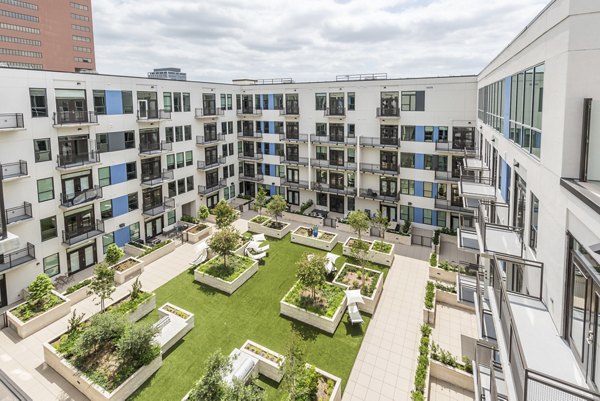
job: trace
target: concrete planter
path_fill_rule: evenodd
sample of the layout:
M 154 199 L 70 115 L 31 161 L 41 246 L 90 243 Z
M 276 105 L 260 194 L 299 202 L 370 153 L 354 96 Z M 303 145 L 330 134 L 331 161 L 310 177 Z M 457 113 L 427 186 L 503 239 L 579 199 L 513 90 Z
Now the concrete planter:
M 259 223 L 255 221 L 252 221 L 254 218 L 248 221 L 248 231 L 258 233 L 262 233 L 261 229 L 263 225 L 264 224 L 271 220 L 271 219 L 265 216 L 261 216 L 267 219 L 263 223 Z M 255 216 L 255 218 L 257 217 L 259 216 Z
M 245 256 L 245 252 L 246 248 L 250 241 L 246 241 L 244 244 L 234 251 L 234 254 L 241 256 Z
M 222 279 L 194 269 L 194 280 L 221 291 L 230 295 L 232 294 L 248 280 L 258 271 L 258 261 L 254 261 L 252 265 L 231 282 Z
M 473 305 L 465 303 L 459 301 L 457 294 L 441 290 L 436 290 L 436 301 L 440 303 L 448 305 L 455 308 L 464 310 L 468 312 L 475 313 L 475 308 Z
M 334 248 L 337 243 L 338 234 L 328 232 L 319 230 L 319 235 L 325 233 L 333 235 L 333 238 L 329 241 L 325 241 L 321 239 L 313 237 L 314 236 L 308 237 L 297 232 L 301 229 L 310 229 L 307 227 L 299 227 L 292 232 L 291 238 L 291 242 L 323 250 L 330 251 Z
M 133 257 L 129 257 L 118 263 L 110 267 L 114 272 L 114 280 L 116 284 L 122 284 L 127 281 L 134 277 L 140 275 L 144 270 L 144 263 L 143 261 Z M 124 271 L 117 270 L 117 266 L 129 261 L 133 261 L 135 264 Z
M 162 318 L 167 315 L 173 321 L 183 322 L 175 326 L 180 329 L 175 332 L 170 334 L 163 344 L 161 342 L 161 351 L 164 353 L 184 337 L 195 325 L 195 318 L 194 314 L 174 305 L 170 303 L 166 303 L 158 309 L 159 318 Z M 174 309 L 188 316 L 186 317 L 180 316 L 180 314 L 175 313 L 171 310 Z
M 216 224 L 216 216 L 213 214 L 209 214 L 209 216 L 207 219 L 207 221 L 211 223 Z M 238 219 L 239 219 L 241 214 L 239 210 L 234 210 L 235 217 L 234 221 Z
M 134 257 L 138 257 L 144 252 L 144 248 L 138 248 L 128 243 L 123 246 L 123 249 L 126 255 L 129 255 Z
M 440 236 L 440 244 L 442 243 L 446 243 L 450 244 L 457 245 L 457 237 L 456 235 L 452 235 L 441 233 Z
M 128 320 L 133 323 L 136 322 L 153 311 L 156 307 L 156 297 L 154 293 L 146 301 L 138 306 L 138 308 L 126 314 Z M 113 308 L 118 306 L 121 303 L 125 301 L 129 298 L 129 294 L 128 294 L 109 306 L 109 308 Z
M 433 305 L 432 309 L 427 309 L 424 305 L 423 308 L 423 322 L 432 325 L 430 326 L 435 326 L 436 303 L 437 293 L 437 289 L 434 289 Z
M 174 241 L 170 240 L 171 242 L 158 249 L 144 256 L 140 256 L 139 259 L 147 265 L 170 253 L 176 249 L 178 245 L 178 243 Z
M 242 352 L 246 353 L 254 358 L 258 359 L 258 373 L 278 383 L 283 379 L 283 373 L 282 366 L 285 359 L 284 356 L 258 344 L 248 339 L 244 344 L 241 349 Z M 279 362 L 271 360 L 264 356 L 249 349 L 252 347 L 256 348 L 265 353 L 271 355 L 276 358 Z
M 395 246 L 393 243 L 388 243 L 392 246 L 389 253 L 385 253 L 373 250 L 373 246 L 374 242 L 370 241 L 362 240 L 364 242 L 370 244 L 368 252 L 366 254 L 366 260 L 374 263 L 386 266 L 391 266 L 394 260 L 395 256 L 394 252 Z M 352 256 L 351 248 L 349 244 L 351 240 L 358 240 L 358 238 L 353 237 L 349 237 L 343 245 L 343 254 L 347 256 Z
M 351 234 L 355 234 L 355 232 L 353 228 L 348 224 L 337 221 L 336 225 L 336 229 L 341 232 L 349 233 Z
M 412 243 L 412 240 L 411 235 L 405 236 L 395 233 L 387 231 L 384 234 L 384 240 L 387 241 L 403 245 L 408 245 L 409 247 Z
M 358 238 L 354 237 L 348 237 L 346 241 L 344 242 L 343 247 L 343 255 L 352 257 L 352 255 L 350 243 L 352 241 L 358 241 Z M 369 244 L 369 249 L 370 249 L 372 245 L 372 241 L 363 240 L 361 241 L 365 242 Z M 366 252 L 366 257 L 368 261 L 370 256 L 368 253 L 370 252 Z
M 438 267 L 429 266 L 429 278 L 432 280 L 442 281 L 447 283 L 456 284 L 457 280 L 457 273 L 452 271 L 447 271 Z
M 269 219 L 262 224 L 260 224 L 250 221 L 248 223 L 248 230 L 252 232 L 261 233 L 265 234 L 267 236 L 279 239 L 283 238 L 286 235 L 290 232 L 291 228 L 290 224 L 285 222 L 279 222 L 285 226 L 280 230 L 272 228 L 268 226 L 268 225 L 275 220 Z
M 462 389 L 470 392 L 474 392 L 474 386 L 473 375 L 466 372 L 443 364 L 430 358 L 430 375 L 436 379 L 450 383 Z
M 196 225 L 189 228 L 183 232 L 185 240 L 190 243 L 197 243 L 202 239 L 209 236 L 212 232 L 212 226 L 207 225 L 204 229 L 196 231 L 200 225 Z
M 53 369 L 79 391 L 92 401 L 124 401 L 132 394 L 162 366 L 162 355 L 160 355 L 148 364 L 139 369 L 117 388 L 111 392 L 109 392 L 100 386 L 93 383 L 58 353 L 50 343 L 44 343 L 43 348 L 45 363 Z
M 315 217 L 287 212 L 282 212 L 282 219 L 288 221 L 292 221 L 310 225 L 311 226 L 316 225 L 322 227 L 323 225 L 323 218 L 319 217 Z
M 71 301 L 63 295 L 53 290 L 52 293 L 64 301 L 64 302 L 37 316 L 24 322 L 12 313 L 13 309 L 6 312 L 8 326 L 13 328 L 17 333 L 20 338 L 25 338 L 33 334 L 67 315 L 71 312 Z
M 83 287 L 82 287 L 75 291 L 69 294 L 63 294 L 63 296 L 69 299 L 72 305 L 76 304 L 85 299 L 90 295 L 92 295 L 88 292 L 89 290 L 89 284 Z
M 331 394 L 328 400 L 323 401 L 341 401 L 342 397 L 342 391 L 341 389 L 342 379 L 327 372 L 315 367 L 316 372 L 317 372 L 326 379 L 330 379 L 335 383 Z
M 383 288 L 383 278 L 384 274 L 376 270 L 365 268 L 365 270 L 377 273 L 378 275 L 376 286 L 374 291 L 371 297 L 363 296 L 364 304 L 358 304 L 359 310 L 368 313 L 372 315 L 374 312 L 381 296 Z M 351 288 L 345 284 L 341 280 L 344 274 L 343 274 L 348 263 L 345 263 L 336 276 L 333 281 L 333 283 L 345 289 Z M 356 267 L 360 269 L 357 265 Z
M 346 297 L 342 302 L 334 314 L 331 318 L 325 317 L 293 305 L 285 301 L 288 294 L 295 288 L 293 286 L 280 302 L 280 314 L 299 321 L 319 329 L 330 334 L 334 334 L 344 314 L 346 306 Z

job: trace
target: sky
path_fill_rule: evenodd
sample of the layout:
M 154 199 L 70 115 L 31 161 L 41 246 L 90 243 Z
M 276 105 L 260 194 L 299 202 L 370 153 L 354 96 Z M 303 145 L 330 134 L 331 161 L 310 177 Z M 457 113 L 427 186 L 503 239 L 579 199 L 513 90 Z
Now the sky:
M 93 4 L 97 69 L 99 73 L 141 76 L 158 67 L 180 67 L 193 80 L 230 83 L 232 79 L 293 78 L 296 82 L 334 80 L 337 74 L 387 73 L 389 78 L 478 74 L 542 9 L 550 0 L 199 0 L 97 0 Z

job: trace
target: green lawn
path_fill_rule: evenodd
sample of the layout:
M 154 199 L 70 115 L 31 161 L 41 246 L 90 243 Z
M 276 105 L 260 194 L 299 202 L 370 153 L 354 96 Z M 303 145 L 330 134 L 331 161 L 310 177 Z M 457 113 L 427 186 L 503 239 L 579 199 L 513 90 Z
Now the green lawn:
M 204 364 L 209 354 L 220 348 L 224 354 L 229 354 L 233 349 L 241 347 L 247 338 L 275 351 L 284 354 L 293 330 L 299 332 L 306 346 L 308 362 L 335 375 L 341 377 L 345 386 L 370 319 L 367 315 L 362 329 L 350 326 L 345 315 L 333 337 L 300 323 L 279 316 L 279 302 L 295 282 L 295 262 L 306 252 L 322 255 L 326 252 L 291 243 L 289 235 L 281 240 L 270 239 L 271 248 L 268 256 L 255 275 L 230 297 L 208 287 L 194 282 L 192 271 L 181 274 L 155 291 L 158 307 L 168 301 L 195 314 L 195 328 L 165 356 L 162 368 L 131 398 L 137 400 L 170 400 L 179 401 L 189 390 L 202 374 Z M 283 391 L 261 380 L 261 385 L 266 388 L 267 400 L 272 401 L 283 399 Z M 155 310 L 147 319 L 154 321 L 159 317 Z M 346 260 L 342 255 L 336 264 L 339 269 Z M 341 244 L 333 252 L 341 254 Z

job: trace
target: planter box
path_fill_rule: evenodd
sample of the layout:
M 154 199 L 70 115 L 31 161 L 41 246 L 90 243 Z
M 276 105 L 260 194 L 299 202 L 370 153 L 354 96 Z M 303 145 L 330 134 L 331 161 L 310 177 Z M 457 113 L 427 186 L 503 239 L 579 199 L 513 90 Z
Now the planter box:
M 364 304 L 358 304 L 359 310 L 372 315 L 374 312 L 381 296 L 383 288 L 383 278 L 384 274 L 376 270 L 365 268 L 366 270 L 378 273 L 378 278 L 375 290 L 372 296 L 370 297 L 363 296 Z M 333 281 L 333 283 L 345 289 L 351 288 L 342 282 L 341 281 L 341 277 L 344 270 L 347 265 L 351 265 L 349 263 L 345 263 L 336 276 Z
M 432 327 L 435 326 L 436 303 L 437 291 L 437 289 L 434 289 L 433 306 L 431 310 L 426 308 L 427 307 L 423 306 L 423 322 L 431 325 Z
M 450 244 L 457 245 L 457 237 L 456 235 L 452 235 L 441 233 L 440 236 L 440 244 L 442 243 L 446 243 Z
M 230 282 L 217 277 L 215 277 L 200 271 L 194 269 L 194 280 L 226 293 L 230 295 L 232 294 L 248 280 L 258 271 L 258 261 L 254 261 L 254 263 L 234 280 Z
M 140 260 L 144 262 L 145 265 L 149 264 L 170 253 L 176 249 L 179 243 L 171 240 L 171 242 L 156 250 L 144 256 L 139 257 Z
M 260 231 L 263 225 L 264 224 L 272 219 L 268 218 L 261 224 L 262 223 L 255 222 L 251 220 L 248 221 L 248 231 L 258 233 L 262 233 L 262 231 Z M 265 217 L 267 216 L 262 216 Z
M 144 270 L 144 263 L 143 261 L 133 257 L 129 257 L 118 263 L 110 267 L 110 268 L 114 270 L 114 280 L 116 284 L 122 284 L 135 276 L 140 275 Z M 119 271 L 115 268 L 120 264 L 127 261 L 132 261 L 136 262 L 136 264 L 124 271 Z
M 466 372 L 443 364 L 430 358 L 430 375 L 433 377 L 445 382 L 450 383 L 462 389 L 470 392 L 474 392 L 474 386 L 473 375 Z
M 234 254 L 241 256 L 245 256 L 245 252 L 246 248 L 250 241 L 248 241 L 244 243 L 244 244 L 234 251 Z M 212 250 L 210 253 L 212 254 Z M 211 256 L 210 258 L 212 258 Z
M 212 214 L 209 214 L 209 216 L 207 219 L 207 221 L 211 223 L 216 224 L 216 216 Z M 235 209 L 234 210 L 235 216 L 236 216 L 234 221 L 238 219 L 239 219 L 241 214 L 239 210 Z
M 346 307 L 346 298 L 344 298 L 340 306 L 331 318 L 319 315 L 291 304 L 284 301 L 289 293 L 289 290 L 280 302 L 280 314 L 299 321 L 319 329 L 330 334 L 334 334 L 343 317 Z M 290 291 L 292 291 L 294 287 L 291 288 Z
M 148 364 L 139 369 L 117 388 L 111 392 L 107 391 L 100 386 L 93 383 L 59 354 L 50 343 L 44 343 L 43 348 L 45 363 L 57 372 L 61 376 L 89 399 L 92 401 L 124 401 L 132 394 L 162 366 L 162 355 L 160 355 Z
M 338 231 L 353 234 L 355 234 L 355 232 L 353 228 L 348 224 L 337 221 L 336 224 L 336 228 Z
M 25 338 L 48 326 L 71 312 L 71 301 L 63 295 L 53 290 L 52 293 L 62 299 L 64 302 L 37 316 L 24 322 L 12 313 L 12 310 L 7 311 L 6 314 L 8 326 L 13 328 L 17 333 L 20 338 Z
M 432 280 L 442 281 L 447 283 L 456 284 L 457 280 L 457 273 L 452 271 L 447 271 L 438 267 L 429 266 L 429 278 Z
M 395 258 L 394 250 L 396 246 L 391 242 L 392 247 L 389 254 L 373 250 L 373 243 L 375 243 L 371 241 L 361 240 L 370 244 L 370 248 L 366 255 L 366 260 L 374 263 L 386 266 L 391 266 Z M 351 247 L 347 244 L 349 244 L 350 240 L 358 240 L 358 238 L 353 237 L 349 237 L 343 245 L 343 254 L 347 256 L 352 256 Z
M 384 234 L 384 240 L 403 245 L 407 245 L 410 246 L 412 243 L 412 239 L 411 235 L 405 236 L 391 232 L 386 231 Z
M 317 372 L 321 375 L 327 379 L 333 380 L 335 384 L 328 400 L 329 401 L 341 401 L 342 397 L 342 388 L 341 390 L 342 379 L 327 372 L 315 367 L 316 372 Z
M 308 237 L 295 233 L 300 229 L 307 229 L 307 227 L 299 227 L 292 232 L 291 238 L 291 242 L 323 250 L 330 251 L 334 248 L 337 243 L 338 234 L 328 232 L 319 230 L 320 233 L 325 233 L 333 235 L 332 241 L 326 241 L 313 237 Z
M 285 357 L 248 339 L 242 347 L 241 351 L 257 359 L 258 359 L 258 373 L 278 383 L 282 380 L 283 376 L 282 364 L 285 359 Z M 265 352 L 273 355 L 278 358 L 279 358 L 280 362 L 273 361 L 251 351 L 245 348 L 249 345 L 260 349 Z
M 201 230 L 197 232 L 193 232 L 198 225 L 196 225 L 189 228 L 183 232 L 185 240 L 190 243 L 196 243 L 200 241 L 202 239 L 209 236 L 212 232 L 212 226 L 208 226 Z
M 275 220 L 269 219 L 262 224 L 259 224 L 255 222 L 249 221 L 248 224 L 248 231 L 265 234 L 267 236 L 275 238 L 280 239 L 289 233 L 291 229 L 291 224 L 284 222 L 279 222 L 285 225 L 283 229 L 279 230 L 267 226 L 265 225 Z
M 124 245 L 123 249 L 126 255 L 132 256 L 137 258 L 138 257 L 144 252 L 144 249 L 136 247 L 128 243 Z
M 72 305 L 76 304 L 85 299 L 91 294 L 88 293 L 89 289 L 89 284 L 83 287 L 82 287 L 75 291 L 69 294 L 63 294 L 63 296 L 69 299 Z
M 168 333 L 165 333 L 165 337 L 161 336 L 161 351 L 164 353 L 184 337 L 195 325 L 195 318 L 194 314 L 174 305 L 170 303 L 166 303 L 158 309 L 159 318 L 163 318 L 165 315 L 170 317 L 172 329 L 170 328 Z M 176 309 L 188 315 L 187 319 L 168 310 L 167 307 Z
M 465 303 L 459 301 L 457 294 L 441 290 L 436 290 L 436 301 L 440 303 L 448 305 L 455 308 L 465 310 L 465 311 L 474 313 L 475 309 L 474 305 L 469 304 Z
M 156 308 L 156 297 L 154 293 L 143 303 L 139 305 L 137 309 L 126 314 L 128 320 L 133 323 L 136 322 L 151 312 Z M 119 299 L 115 302 L 108 306 L 114 307 L 129 297 L 129 294 Z
M 282 212 L 282 219 L 289 221 L 299 222 L 304 224 L 308 224 L 311 226 L 316 225 L 322 227 L 323 225 L 323 218 L 319 217 L 315 217 L 293 213 L 287 212 Z

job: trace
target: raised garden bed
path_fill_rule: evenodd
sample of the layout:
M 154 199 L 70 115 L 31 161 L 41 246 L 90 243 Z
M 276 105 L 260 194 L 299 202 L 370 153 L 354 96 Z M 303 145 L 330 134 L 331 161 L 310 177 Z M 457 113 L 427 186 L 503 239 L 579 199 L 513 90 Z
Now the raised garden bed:
M 395 245 L 391 243 L 382 241 L 372 241 L 361 240 L 369 245 L 369 249 L 365 256 L 367 261 L 386 266 L 391 266 L 395 257 L 394 251 Z M 347 256 L 352 256 L 351 247 L 353 241 L 358 241 L 358 239 L 350 236 L 343 245 L 343 254 Z
M 355 230 L 350 225 L 339 220 L 336 223 L 336 230 L 342 232 L 353 234 L 355 233 Z
M 158 310 L 159 319 L 168 316 L 171 321 L 169 326 L 162 329 L 160 335 L 161 351 L 164 353 L 184 337 L 195 325 L 195 318 L 194 314 L 170 303 L 164 303 Z
M 435 324 L 436 300 L 436 291 L 437 291 L 433 282 L 429 281 L 426 286 L 425 303 L 423 309 L 423 322 L 432 326 L 436 325 Z
M 319 229 L 317 237 L 313 237 L 313 229 L 308 227 L 303 227 L 301 226 L 292 232 L 291 238 L 291 242 L 323 250 L 330 251 L 334 248 L 337 243 L 337 238 L 338 234 L 328 232 Z
M 267 236 L 279 239 L 283 238 L 286 235 L 290 232 L 291 228 L 290 224 L 285 222 L 278 222 L 271 219 L 265 216 L 257 216 L 248 222 L 248 230 L 252 232 L 265 234 Z
M 437 379 L 454 385 L 462 389 L 470 392 L 474 392 L 474 386 L 473 375 L 463 370 L 446 365 L 431 358 L 430 361 L 430 375 Z
M 208 225 L 200 223 L 191 227 L 184 231 L 184 237 L 188 243 L 197 243 L 202 239 L 209 236 L 212 232 L 212 227 Z
M 317 290 L 320 302 L 316 306 L 310 297 L 310 291 L 301 287 L 300 282 L 297 282 L 284 297 L 280 302 L 280 314 L 302 322 L 315 327 L 330 334 L 334 333 L 342 318 L 346 307 L 346 301 L 344 290 L 338 286 L 330 284 L 325 284 L 322 288 Z
M 63 292 L 63 296 L 67 297 L 71 302 L 72 305 L 77 303 L 85 299 L 90 295 L 89 288 L 89 284 L 91 283 L 91 279 L 87 279 L 67 288 L 65 292 Z
M 127 295 L 118 300 L 107 308 L 107 313 L 121 313 L 125 314 L 130 322 L 136 322 L 153 311 L 156 307 L 156 297 L 154 293 L 141 292 L 138 298 L 132 301 L 130 294 Z
M 152 246 L 130 243 L 126 244 L 123 248 L 126 254 L 134 257 L 142 261 L 146 264 L 151 263 L 173 251 L 179 244 L 171 239 L 160 242 L 159 244 Z
M 366 273 L 366 282 L 364 287 L 361 279 L 362 269 L 358 266 L 345 263 L 332 282 L 348 289 L 361 289 L 361 295 L 363 296 L 364 304 L 358 304 L 358 309 L 367 313 L 373 314 L 378 303 L 383 289 L 383 273 L 379 271 L 367 268 L 364 269 Z
M 286 221 L 292 221 L 310 225 L 311 226 L 316 225 L 322 227 L 323 225 L 323 217 L 317 217 L 309 216 L 304 214 L 288 212 L 282 212 L 282 219 Z
M 386 231 L 384 234 L 384 240 L 403 245 L 407 245 L 409 246 L 413 243 L 412 242 L 411 234 L 404 235 L 401 233 L 393 231 Z
M 195 267 L 194 272 L 194 280 L 219 290 L 228 294 L 232 294 L 258 271 L 258 262 L 247 257 L 234 254 L 227 257 L 227 268 L 223 267 L 223 261 L 221 256 L 216 256 L 209 260 Z
M 342 381 L 340 378 L 320 369 L 315 367 L 315 371 L 320 375 L 318 385 L 317 400 L 322 401 L 341 401 L 342 397 L 341 385 Z
M 213 213 L 212 215 L 212 210 L 211 208 L 211 213 L 207 219 L 207 221 L 211 223 L 216 224 L 216 217 Z M 235 217 L 234 221 L 240 218 L 241 213 L 239 210 L 235 209 L 234 211 Z
M 122 284 L 127 281 L 133 277 L 141 274 L 144 270 L 144 262 L 141 260 L 133 257 L 129 257 L 110 267 L 114 272 L 114 280 L 116 284 Z
M 8 326 L 13 328 L 17 333 L 20 338 L 25 338 L 44 328 L 70 313 L 71 309 L 71 301 L 63 295 L 53 290 L 52 293 L 53 298 L 50 302 L 51 307 L 47 310 L 35 313 L 25 313 L 27 302 L 23 303 L 12 309 L 6 312 L 7 318 Z
M 250 340 L 247 340 L 242 347 L 240 351 L 247 353 L 251 356 L 258 359 L 258 373 L 266 377 L 279 383 L 283 377 L 283 372 L 282 367 L 285 357 L 269 349 Z

